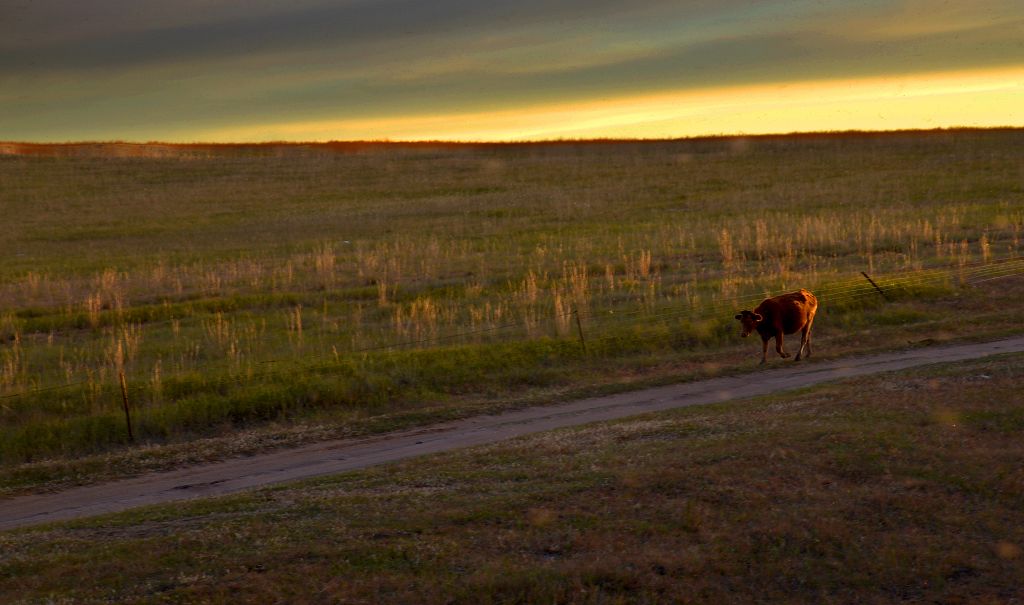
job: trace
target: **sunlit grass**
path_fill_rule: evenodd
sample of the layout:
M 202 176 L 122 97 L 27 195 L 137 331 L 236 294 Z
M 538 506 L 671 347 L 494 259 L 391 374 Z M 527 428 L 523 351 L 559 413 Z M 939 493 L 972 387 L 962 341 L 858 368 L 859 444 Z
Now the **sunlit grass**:
M 311 148 L 210 149 L 160 157 L 72 157 L 0 156 L 0 209 L 12 228 L 0 234 L 0 327 L 0 396 L 58 388 L 52 391 L 0 400 L 5 436 L 0 454 L 6 462 L 100 450 L 124 443 L 117 374 L 125 371 L 142 441 L 163 442 L 219 433 L 255 423 L 284 422 L 334 409 L 341 419 L 440 404 L 469 392 L 585 383 L 610 369 L 635 367 L 638 357 L 688 360 L 733 352 L 730 319 L 740 299 L 798 287 L 845 289 L 862 283 L 859 273 L 907 275 L 929 267 L 972 267 L 1022 254 L 1024 181 L 1018 130 L 861 136 L 731 139 L 666 143 L 526 146 L 370 146 L 341 152 Z M 953 314 L 940 305 L 912 309 L 911 290 L 923 301 L 940 301 L 957 293 L 956 276 L 904 287 L 901 309 L 880 310 L 877 302 L 835 296 L 818 326 L 825 340 L 845 330 L 949 320 Z M 577 341 L 580 326 L 587 335 L 587 356 Z

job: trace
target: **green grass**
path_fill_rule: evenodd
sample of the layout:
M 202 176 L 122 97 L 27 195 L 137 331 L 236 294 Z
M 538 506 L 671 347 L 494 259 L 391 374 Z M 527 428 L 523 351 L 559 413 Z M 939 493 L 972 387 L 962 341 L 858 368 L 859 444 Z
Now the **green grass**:
M 88 407 L 89 399 L 81 399 L 81 412 L 72 414 L 74 404 L 52 396 L 8 409 L 8 417 L 20 420 L 1 430 L 0 449 L 10 459 L 32 461 L 0 467 L 0 495 L 104 480 L 320 440 L 385 432 L 529 405 L 535 405 L 726 374 L 756 372 L 761 347 L 736 337 L 731 326 L 725 336 L 715 334 L 715 321 L 692 325 L 672 319 L 660 324 L 634 328 L 590 341 L 587 356 L 573 341 L 537 340 L 494 346 L 415 351 L 348 357 L 320 366 L 301 366 L 302 380 L 296 380 L 294 366 L 272 367 L 271 374 L 230 384 L 216 384 L 220 378 L 199 373 L 164 383 L 165 400 L 133 412 L 134 431 L 139 443 L 128 445 L 118 393 L 111 388 L 97 400 L 114 402 L 103 410 Z M 949 300 L 874 303 L 852 315 L 823 311 L 813 360 L 961 339 L 986 340 L 1004 337 L 1024 321 L 1024 309 L 1005 306 L 1005 299 L 1024 295 L 1024 279 L 988 283 L 986 288 L 971 288 Z M 964 322 L 963 309 L 971 309 L 971 322 Z M 904 315 L 913 319 L 901 324 L 891 320 Z M 915 320 L 926 309 L 927 321 Z M 664 349 L 649 343 L 668 343 Z
M 1022 307 L 1001 288 L 963 289 L 955 268 L 983 272 L 993 259 L 1020 256 L 1024 223 L 1024 169 L 1019 162 L 1020 130 L 751 139 L 741 151 L 728 140 L 532 146 L 367 148 L 355 153 L 290 147 L 268 152 L 225 149 L 165 158 L 0 156 L 0 211 L 10 226 L 0 238 L 0 398 L 0 484 L 22 464 L 125 451 L 118 372 L 126 371 L 139 439 L 147 448 L 229 436 L 262 427 L 271 432 L 312 425 L 347 434 L 402 424 L 393 418 L 443 418 L 485 409 L 483 392 L 496 408 L 544 389 L 575 393 L 614 378 L 663 380 L 677 368 L 730 365 L 742 358 L 730 317 L 765 293 L 809 286 L 819 293 L 824 308 L 818 322 L 819 351 L 854 352 L 923 339 L 912 332 L 939 330 L 946 338 L 998 333 Z M 897 299 L 884 306 L 858 274 L 866 269 Z M 579 308 L 589 354 L 581 356 L 572 310 Z M 974 327 L 963 325 L 961 303 L 977 307 Z M 954 267 L 952 274 L 921 274 L 928 267 Z
M 100 518 L 9 532 L 0 535 L 0 595 L 6 603 L 54 601 L 261 603 L 266 602 L 417 603 L 890 603 L 894 602 L 1005 603 L 1024 597 L 1019 580 L 1024 574 L 1024 486 L 1021 475 L 1024 356 L 1014 355 L 858 379 L 775 396 L 676 411 L 546 433 L 502 443 L 235 496 L 144 509 Z

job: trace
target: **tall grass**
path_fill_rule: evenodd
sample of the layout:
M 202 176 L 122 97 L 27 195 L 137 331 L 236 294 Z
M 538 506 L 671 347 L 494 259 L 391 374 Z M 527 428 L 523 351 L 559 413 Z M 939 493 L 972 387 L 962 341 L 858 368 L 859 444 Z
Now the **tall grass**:
M 217 148 L 196 156 L 176 156 L 163 149 L 149 157 L 66 157 L 0 156 L 0 209 L 10 225 L 0 236 L 0 307 L 0 397 L 61 386 L 68 388 L 1 400 L 6 443 L 58 444 L 3 453 L 5 459 L 115 442 L 114 378 L 124 370 L 142 408 L 141 434 L 161 438 L 225 423 L 285 416 L 310 407 L 353 405 L 367 411 L 376 403 L 464 389 L 468 375 L 512 385 L 544 380 L 546 368 L 576 359 L 574 312 L 603 337 L 590 348 L 613 364 L 638 351 L 721 343 L 727 335 L 731 301 L 742 295 L 839 282 L 864 270 L 876 274 L 954 264 L 963 268 L 1021 254 L 1024 200 L 1020 131 L 749 139 L 742 147 L 724 140 L 605 145 L 380 148 L 356 153 L 296 149 L 255 156 Z M 660 318 L 668 309 L 717 309 L 722 312 L 682 320 Z M 333 363 L 334 378 L 316 378 L 316 365 Z M 267 367 L 290 369 L 267 379 Z M 497 375 L 493 359 L 505 356 Z

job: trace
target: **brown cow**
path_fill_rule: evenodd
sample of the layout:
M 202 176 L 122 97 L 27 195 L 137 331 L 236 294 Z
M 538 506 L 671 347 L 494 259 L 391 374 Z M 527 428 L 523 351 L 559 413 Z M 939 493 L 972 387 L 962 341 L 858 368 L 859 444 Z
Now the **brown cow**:
M 798 291 L 765 299 L 753 311 L 745 310 L 734 317 L 741 322 L 741 336 L 745 337 L 755 330 L 760 334 L 763 342 L 763 351 L 761 364 L 765 364 L 767 360 L 768 341 L 774 336 L 776 340 L 776 350 L 781 357 L 786 358 L 790 356 L 783 349 L 783 336 L 801 331 L 802 335 L 800 348 L 794 361 L 799 361 L 806 347 L 806 356 L 811 356 L 811 328 L 818 306 L 817 298 L 808 290 L 802 289 Z

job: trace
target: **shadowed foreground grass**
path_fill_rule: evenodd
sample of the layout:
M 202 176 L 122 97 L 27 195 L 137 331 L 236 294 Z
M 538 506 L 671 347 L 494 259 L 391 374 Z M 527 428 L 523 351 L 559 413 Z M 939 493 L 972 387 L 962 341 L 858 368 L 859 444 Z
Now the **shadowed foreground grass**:
M 149 509 L 100 519 L 0 535 L 0 599 L 4 602 L 496 603 L 793 602 L 820 603 L 1009 603 L 1024 600 L 1024 401 L 1019 386 L 1024 378 L 1024 356 L 1017 355 L 848 381 L 795 393 L 594 425 L 233 497 Z

